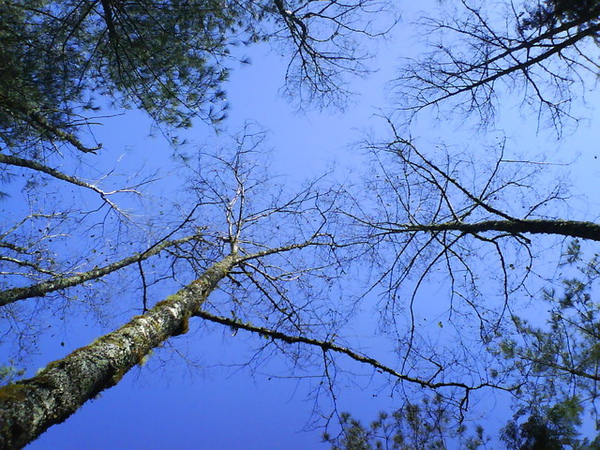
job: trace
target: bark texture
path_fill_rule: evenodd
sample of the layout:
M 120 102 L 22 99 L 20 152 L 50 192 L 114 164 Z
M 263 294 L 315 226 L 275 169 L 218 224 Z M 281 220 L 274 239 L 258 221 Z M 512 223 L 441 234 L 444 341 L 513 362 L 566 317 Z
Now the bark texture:
M 145 314 L 134 318 L 120 329 L 101 337 L 89 345 L 75 351 L 63 359 L 51 363 L 35 377 L 0 388 L 0 449 L 12 449 L 21 448 L 36 438 L 52 425 L 63 422 L 88 400 L 118 383 L 123 376 L 154 348 L 169 338 L 186 332 L 189 317 L 195 315 L 206 298 L 216 287 L 219 282 L 240 259 L 234 253 L 212 266 L 199 278 L 175 294 L 157 304 Z
M 414 231 L 430 232 L 443 231 L 458 231 L 469 234 L 492 231 L 501 232 L 505 232 L 511 234 L 548 234 L 561 235 L 571 237 L 577 237 L 589 240 L 600 241 L 600 225 L 592 222 L 557 220 L 493 220 L 474 223 L 452 222 L 428 225 L 414 225 L 400 226 L 396 229 L 390 227 L 390 231 L 400 233 Z

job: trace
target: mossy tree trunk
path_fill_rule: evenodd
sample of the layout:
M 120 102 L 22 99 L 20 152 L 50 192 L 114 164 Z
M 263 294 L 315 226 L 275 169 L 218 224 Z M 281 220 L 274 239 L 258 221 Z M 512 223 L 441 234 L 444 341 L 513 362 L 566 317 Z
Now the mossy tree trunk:
M 422 232 L 458 231 L 467 234 L 473 234 L 485 232 L 504 232 L 512 235 L 523 234 L 544 234 L 559 235 L 596 241 L 600 241 L 600 224 L 582 221 L 525 219 L 523 220 L 493 220 L 470 223 L 456 221 L 434 224 L 420 224 L 416 225 L 410 224 L 386 224 L 382 226 L 374 223 L 374 227 L 394 233 Z
M 75 351 L 63 359 L 51 363 L 35 377 L 0 388 L 0 448 L 5 449 L 21 448 L 35 439 L 52 425 L 63 422 L 86 402 L 104 390 L 113 386 L 149 352 L 171 337 L 187 332 L 188 318 L 196 314 L 207 297 L 240 259 L 235 252 L 212 266 L 199 278 L 178 292 L 159 303 L 146 313 L 136 317 L 119 329 L 101 337 L 89 345 Z

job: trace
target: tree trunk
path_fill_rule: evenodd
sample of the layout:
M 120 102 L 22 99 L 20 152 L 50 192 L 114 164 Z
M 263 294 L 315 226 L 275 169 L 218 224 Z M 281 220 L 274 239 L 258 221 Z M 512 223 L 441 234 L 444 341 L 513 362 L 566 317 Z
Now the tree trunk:
M 493 220 L 473 223 L 453 222 L 448 222 L 439 224 L 419 225 L 405 225 L 399 224 L 390 226 L 388 231 L 396 233 L 415 232 L 459 231 L 464 233 L 471 234 L 491 231 L 500 232 L 506 232 L 510 234 L 548 234 L 559 235 L 596 241 L 600 241 L 600 225 L 592 222 L 560 220 L 517 220 L 513 221 L 505 220 Z
M 117 384 L 125 374 L 153 349 L 171 337 L 187 332 L 189 317 L 195 314 L 210 293 L 215 289 L 219 282 L 239 260 L 237 255 L 231 254 L 209 268 L 201 277 L 165 300 L 157 304 L 145 314 L 134 318 L 120 329 L 101 337 L 89 345 L 76 350 L 63 359 L 51 363 L 35 377 L 8 385 L 0 389 L 0 449 L 21 448 L 36 438 L 52 425 L 63 422 L 88 400 L 97 396 L 100 392 Z

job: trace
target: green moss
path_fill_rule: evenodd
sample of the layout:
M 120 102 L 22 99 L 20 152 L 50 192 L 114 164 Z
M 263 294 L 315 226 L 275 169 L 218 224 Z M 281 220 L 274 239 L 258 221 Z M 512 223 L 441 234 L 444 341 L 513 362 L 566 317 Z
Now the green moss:
M 176 301 L 180 300 L 181 296 L 178 292 L 167 297 L 166 299 L 159 302 L 152 308 L 152 310 L 165 306 L 170 306 L 170 303 L 176 302 Z
M 128 371 L 128 367 L 127 369 L 121 369 L 116 371 L 111 377 L 110 383 L 111 382 L 113 386 L 117 384 L 118 384 Z
M 153 350 L 150 350 L 146 355 L 142 357 L 138 363 L 139 366 L 142 367 L 148 362 L 150 358 L 153 354 L 154 353 Z
M 18 383 L 13 383 L 0 388 L 0 401 L 24 401 L 27 397 L 28 389 L 25 385 Z

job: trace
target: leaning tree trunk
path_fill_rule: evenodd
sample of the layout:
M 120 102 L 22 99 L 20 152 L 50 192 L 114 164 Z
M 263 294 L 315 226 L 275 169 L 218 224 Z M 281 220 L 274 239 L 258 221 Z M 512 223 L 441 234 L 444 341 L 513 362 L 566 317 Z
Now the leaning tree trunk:
M 88 400 L 97 396 L 100 392 L 117 384 L 125 374 L 153 349 L 169 338 L 187 332 L 188 318 L 194 315 L 208 296 L 236 263 L 239 258 L 233 253 L 212 266 L 199 278 L 175 294 L 160 302 L 145 314 L 136 317 L 119 329 L 101 337 L 89 345 L 76 350 L 63 359 L 51 363 L 35 377 L 8 385 L 0 389 L 0 449 L 21 448 L 36 438 L 52 425 L 63 422 Z

